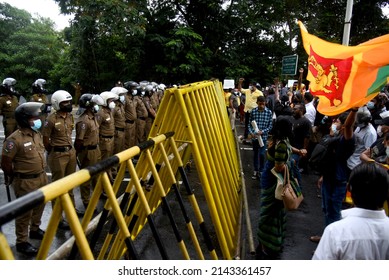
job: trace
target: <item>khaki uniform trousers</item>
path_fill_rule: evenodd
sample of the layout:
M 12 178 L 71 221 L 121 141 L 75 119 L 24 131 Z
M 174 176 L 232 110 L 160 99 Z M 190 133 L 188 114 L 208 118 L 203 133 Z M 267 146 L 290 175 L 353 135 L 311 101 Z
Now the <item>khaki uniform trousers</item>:
M 34 231 L 38 230 L 41 223 L 41 218 L 46 204 L 42 204 L 22 214 L 15 219 L 15 225 L 16 243 L 28 242 L 28 234 L 29 230 Z M 29 178 L 25 179 L 16 177 L 13 179 L 12 186 L 13 186 L 16 198 L 21 197 L 38 189 L 48 184 L 48 179 L 46 174 L 47 173 L 43 172 L 35 178 Z
M 145 134 L 145 140 L 147 140 L 149 136 L 150 131 L 152 127 L 154 120 L 154 118 L 151 118 L 147 117 L 146 120 L 145 127 L 145 131 L 144 136 Z
M 141 119 L 137 119 L 136 121 L 136 125 L 137 137 L 138 144 L 146 140 L 145 133 L 145 131 L 146 121 Z
M 95 164 L 100 160 L 101 153 L 99 147 L 96 148 L 92 150 L 85 149 L 81 151 L 78 155 L 78 158 L 80 162 L 80 169 L 82 169 Z M 95 186 L 97 182 L 96 178 L 92 178 L 91 181 L 89 181 L 80 185 L 80 189 L 81 199 L 85 207 L 89 204 L 91 192 L 91 183 L 93 187 L 94 186 Z
M 111 137 L 113 138 L 108 138 L 100 137 L 99 140 L 99 146 L 101 154 L 101 159 L 99 160 L 103 160 L 107 158 L 108 158 L 113 155 L 114 143 L 114 136 Z M 112 180 L 112 174 L 111 170 L 107 170 L 108 177 Z
M 125 146 L 125 131 L 123 131 L 115 130 L 114 142 L 113 155 L 123 151 Z M 111 170 L 113 177 L 116 177 L 118 169 L 118 166 L 114 166 Z
M 64 152 L 58 152 L 53 150 L 49 153 L 48 158 L 48 164 L 52 174 L 51 179 L 52 182 L 56 181 L 68 175 L 73 174 L 76 170 L 76 153 L 74 147 L 68 151 Z M 68 192 L 72 202 L 75 207 L 75 202 L 74 198 L 73 189 Z M 52 206 L 54 207 L 55 200 L 52 200 Z
M 137 122 L 131 123 L 127 123 L 126 121 L 125 134 L 125 149 L 131 148 L 137 144 L 136 123 Z

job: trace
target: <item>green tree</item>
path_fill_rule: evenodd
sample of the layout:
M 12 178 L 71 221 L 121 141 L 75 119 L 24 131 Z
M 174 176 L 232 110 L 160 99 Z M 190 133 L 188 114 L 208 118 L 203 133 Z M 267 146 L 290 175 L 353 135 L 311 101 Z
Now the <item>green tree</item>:
M 29 95 L 31 91 L 31 85 L 36 79 L 41 78 L 45 79 L 50 83 L 50 72 L 59 58 L 62 50 L 62 45 L 57 32 L 54 29 L 54 22 L 47 18 L 33 18 L 24 11 L 12 7 L 7 4 L 1 4 L 2 19 L 0 25 L 0 31 L 4 36 L 0 44 L 1 53 L 0 58 L 0 72 L 3 77 L 13 77 L 18 81 L 17 86 L 18 90 L 25 95 Z M 48 88 L 54 88 L 53 84 L 48 83 Z

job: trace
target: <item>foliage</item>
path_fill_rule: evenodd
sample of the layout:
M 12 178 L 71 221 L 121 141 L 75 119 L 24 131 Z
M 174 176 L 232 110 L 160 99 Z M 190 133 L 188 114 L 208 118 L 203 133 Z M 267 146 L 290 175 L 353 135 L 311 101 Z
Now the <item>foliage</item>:
M 299 67 L 306 67 L 307 56 L 301 44 L 300 32 L 296 23 L 298 19 L 303 21 L 309 32 L 329 41 L 341 43 L 347 0 L 326 1 L 322 0 L 199 0 L 195 1 L 177 0 L 54 0 L 59 6 L 62 13 L 74 15 L 71 26 L 60 32 L 55 31 L 51 20 L 43 18 L 33 18 L 25 11 L 14 8 L 8 4 L 0 4 L 0 72 L 2 77 L 11 76 L 18 80 L 18 87 L 27 92 L 35 78 L 46 78 L 52 90 L 65 89 L 72 92 L 74 82 L 80 82 L 84 91 L 96 93 L 110 89 L 117 82 L 149 80 L 169 84 L 186 83 L 213 78 L 223 79 L 244 77 L 246 81 L 255 80 L 264 86 L 273 82 L 273 77 L 281 76 L 282 56 L 294 54 L 299 54 Z M 383 16 L 381 7 L 389 5 L 385 0 L 354 0 L 350 39 L 351 46 L 388 33 L 389 29 L 388 19 Z
M 14 77 L 17 81 L 17 87 L 20 92 L 27 96 L 31 93 L 31 85 L 36 79 L 41 78 L 51 81 L 49 73 L 53 68 L 56 62 L 59 58 L 63 47 L 57 33 L 53 29 L 54 24 L 51 20 L 43 18 L 32 18 L 27 12 L 12 7 L 7 4 L 0 4 L 0 11 L 2 15 L 2 19 L 0 22 L 0 31 L 3 39 L 0 43 L 0 69 L 1 77 Z M 54 87 L 49 82 L 48 87 Z

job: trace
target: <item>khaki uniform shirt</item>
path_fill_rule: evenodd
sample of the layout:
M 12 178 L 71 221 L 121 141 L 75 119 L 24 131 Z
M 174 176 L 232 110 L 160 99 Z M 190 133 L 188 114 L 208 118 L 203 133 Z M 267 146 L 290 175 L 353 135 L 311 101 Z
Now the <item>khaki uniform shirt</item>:
M 13 163 L 13 173 L 32 174 L 37 174 L 42 173 L 45 169 L 46 165 L 45 150 L 42 135 L 38 132 L 33 131 L 31 128 L 20 128 L 14 132 L 8 137 L 4 143 L 3 148 L 3 155 L 7 156 L 12 159 Z
M 148 111 L 142 99 L 138 96 L 137 96 L 134 98 L 136 102 L 136 111 L 138 119 L 141 118 L 146 118 L 148 115 Z
M 98 111 L 96 115 L 99 125 L 99 131 L 100 135 L 105 136 L 114 136 L 115 128 L 114 120 L 112 112 L 109 108 L 105 107 L 103 107 Z
M 64 146 L 72 146 L 72 131 L 74 128 L 74 119 L 72 114 L 67 113 L 66 117 L 62 117 L 60 113 L 54 112 L 48 116 L 43 127 L 42 134 L 50 139 L 50 144 L 52 147 L 57 146 L 55 147 Z
M 125 97 L 125 104 L 124 108 L 125 114 L 125 119 L 127 120 L 134 121 L 137 119 L 136 102 L 132 96 L 127 94 Z
M 116 106 L 113 111 L 113 116 L 114 120 L 115 128 L 125 128 L 125 116 L 124 105 L 119 101 L 120 102 L 115 102 L 116 104 Z
M 151 107 L 155 110 L 153 111 L 157 112 L 159 105 L 159 100 L 158 95 L 159 94 L 155 93 L 150 97 L 150 101 Z
M 45 94 L 36 94 L 32 95 L 32 96 L 30 100 L 32 102 L 39 102 L 44 104 L 48 104 L 48 102 L 47 98 Z
M 86 146 L 93 146 L 98 145 L 99 137 L 99 125 L 97 121 L 97 120 L 92 112 L 86 111 L 77 119 L 76 124 L 76 139 L 83 140 L 83 145 Z
M 18 100 L 16 96 L 6 95 L 0 97 L 0 115 L 3 115 L 5 119 L 10 118 L 14 119 L 14 113 L 19 104 Z

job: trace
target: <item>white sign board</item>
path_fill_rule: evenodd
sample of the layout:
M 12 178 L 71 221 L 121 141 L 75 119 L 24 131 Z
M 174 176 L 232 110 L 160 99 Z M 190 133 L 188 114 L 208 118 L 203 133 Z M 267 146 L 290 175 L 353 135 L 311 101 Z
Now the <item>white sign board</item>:
M 293 87 L 293 84 L 298 82 L 298 80 L 288 80 L 288 84 L 287 87 L 291 88 L 289 87 Z
M 225 79 L 223 83 L 223 89 L 234 89 L 235 87 L 235 83 L 233 79 Z

